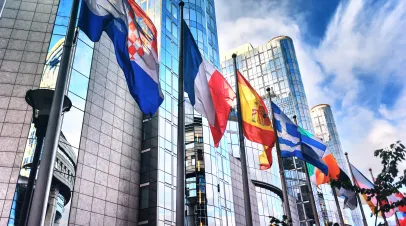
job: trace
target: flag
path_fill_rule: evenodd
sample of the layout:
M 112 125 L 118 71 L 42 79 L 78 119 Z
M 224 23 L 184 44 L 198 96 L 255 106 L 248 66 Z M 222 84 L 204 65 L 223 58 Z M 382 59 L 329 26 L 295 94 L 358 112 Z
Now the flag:
M 264 150 L 260 153 L 259 158 L 260 166 L 260 170 L 265 170 L 271 168 L 273 162 L 272 155 L 272 147 L 270 147 L 264 146 Z
M 232 88 L 218 70 L 217 70 L 207 61 L 201 56 L 197 45 L 185 21 L 182 21 L 183 31 L 183 52 L 184 62 L 183 66 L 185 91 L 188 95 L 191 103 L 198 112 L 207 118 L 216 148 L 217 147 L 226 129 L 232 103 L 236 96 Z
M 360 188 L 368 189 L 372 189 L 374 188 L 374 184 L 361 173 L 356 167 L 351 164 L 350 164 L 354 177 L 356 185 Z M 363 198 L 370 208 L 373 213 L 374 211 L 374 209 L 377 204 L 377 201 L 375 197 L 372 197 L 370 201 L 366 200 L 368 199 L 368 195 L 364 194 L 362 194 Z M 387 217 L 391 217 L 394 213 L 394 211 L 392 210 L 390 211 L 385 213 L 386 218 Z
M 323 162 L 327 165 L 328 169 L 328 175 L 326 175 L 318 169 L 315 169 L 314 178 L 314 182 L 318 185 L 329 183 L 331 179 L 336 180 L 338 180 L 339 176 L 340 176 L 341 170 L 337 163 L 337 162 L 334 156 L 330 151 L 331 150 L 327 149 L 323 157 Z
M 352 210 L 354 210 L 357 206 L 357 194 L 353 191 L 342 188 L 338 189 L 334 188 L 331 189 L 336 189 L 337 196 L 340 197 L 344 198 L 344 205 Z M 348 184 L 352 184 L 351 180 L 350 179 L 346 173 L 340 168 L 339 169 L 340 171 L 339 176 L 337 179 L 337 180 L 348 183 Z
M 396 225 L 400 226 L 406 226 L 406 213 L 404 212 L 398 212 L 396 213 L 399 221 L 399 224 Z
M 88 36 L 91 41 L 98 42 L 104 30 L 114 44 L 117 61 L 124 73 L 130 93 L 137 103 L 143 113 L 153 115 L 158 109 L 164 98 L 160 86 L 159 81 L 157 39 L 157 30 L 145 12 L 132 0 L 117 0 L 113 1 L 95 0 L 84 0 L 81 7 L 78 25 L 83 32 Z
M 324 155 L 323 160 L 328 167 L 329 174 L 328 176 L 323 173 L 318 169 L 313 166 L 308 164 L 310 178 L 312 182 L 318 185 L 329 183 L 331 179 L 342 181 L 351 184 L 353 184 L 348 176 L 338 165 L 332 153 L 328 149 Z M 336 190 L 337 196 L 343 198 L 344 198 L 344 205 L 349 208 L 353 210 L 357 207 L 357 203 L 356 192 L 342 188 L 339 189 L 335 188 L 331 188 Z
M 317 182 L 316 171 L 317 167 L 316 169 L 313 165 L 309 164 L 308 165 L 308 171 L 311 182 L 317 185 L 318 185 Z
M 396 203 L 394 202 L 400 201 L 404 199 L 404 195 L 398 191 L 399 192 L 394 193 L 389 196 L 388 196 L 386 201 L 382 201 L 382 204 L 387 204 L 389 201 L 389 204 Z M 393 209 L 393 211 L 406 212 L 406 206 L 402 205 L 403 206 L 399 206 Z M 373 178 L 373 182 L 375 182 L 375 178 Z
M 398 193 L 391 195 L 394 196 L 395 196 L 395 200 L 398 201 L 403 200 L 405 198 L 403 194 L 399 192 Z M 399 206 L 394 210 L 397 211 L 406 213 L 406 206 Z
M 271 148 L 274 146 L 275 140 L 275 135 L 268 112 L 267 108 L 262 99 L 253 88 L 246 79 L 242 76 L 240 72 L 237 72 L 238 80 L 238 86 L 240 98 L 241 114 L 242 117 L 244 134 L 247 139 L 254 142 L 262 144 Z
M 390 205 L 391 204 L 404 199 L 404 197 L 402 193 L 398 192 L 397 193 L 393 193 L 393 194 L 387 197 L 387 203 L 388 201 Z M 393 211 L 406 212 L 406 206 L 399 206 L 395 208 L 394 207 Z M 384 204 L 388 204 L 386 203 L 384 202 Z
M 327 165 L 323 162 L 322 157 L 327 147 L 321 140 L 314 136 L 295 124 L 280 110 L 278 106 L 272 103 L 273 114 L 274 114 L 276 124 L 275 127 L 277 131 L 280 149 L 282 157 L 296 157 L 316 167 L 322 171 L 326 175 L 328 175 L 328 169 Z

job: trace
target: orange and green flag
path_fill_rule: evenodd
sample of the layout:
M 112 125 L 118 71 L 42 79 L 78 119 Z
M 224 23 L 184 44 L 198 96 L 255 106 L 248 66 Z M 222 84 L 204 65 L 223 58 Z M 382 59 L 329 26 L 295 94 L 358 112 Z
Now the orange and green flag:
M 341 170 L 333 154 L 327 149 L 323 157 L 323 161 L 328 167 L 328 175 L 325 175 L 322 171 L 317 168 L 314 170 L 314 174 L 310 175 L 312 180 L 318 185 L 329 183 L 331 179 L 336 180 L 338 180 L 341 172 Z
M 275 135 L 266 105 L 265 104 L 262 99 L 249 83 L 242 75 L 238 70 L 238 85 L 240 101 L 241 109 L 241 113 L 243 124 L 243 128 L 245 137 L 249 140 L 268 147 L 264 149 L 268 149 L 271 150 L 275 143 Z M 269 151 L 265 151 L 265 153 L 270 155 L 272 153 Z M 272 156 L 267 156 L 268 159 Z

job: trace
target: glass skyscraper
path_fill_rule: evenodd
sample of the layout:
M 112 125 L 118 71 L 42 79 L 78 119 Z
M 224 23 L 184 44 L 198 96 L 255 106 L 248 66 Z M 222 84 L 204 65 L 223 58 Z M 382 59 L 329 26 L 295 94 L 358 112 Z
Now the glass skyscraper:
M 315 106 L 311 110 L 311 114 L 313 125 L 315 130 L 315 134 L 323 139 L 328 144 L 328 148 L 335 157 L 340 168 L 344 170 L 347 175 L 350 175 L 348 165 L 344 155 L 344 152 L 342 148 L 334 118 L 330 105 L 326 104 L 320 104 Z M 359 208 L 355 210 L 351 211 L 348 209 L 343 210 L 344 217 L 345 223 L 355 225 L 362 225 L 362 219 Z M 343 207 L 343 201 L 344 200 L 340 199 L 340 206 Z M 337 214 L 336 210 L 329 213 L 332 215 Z M 335 207 L 335 202 L 330 204 Z M 326 186 L 325 189 L 331 189 Z M 353 223 L 351 223 L 351 214 Z
M 34 150 L 36 145 L 35 128 L 31 123 L 32 110 L 24 100 L 25 93 L 28 89 L 42 88 L 53 89 L 55 85 L 67 26 L 70 14 L 71 0 L 63 0 L 59 1 L 3 1 L 0 5 L 3 11 L 0 18 L 1 48 L 5 54 L 0 54 L 0 77 L 5 78 L 0 81 L 0 87 L 10 87 L 1 93 L 2 104 L 0 111 L 9 115 L 9 119 L 1 118 L 2 132 L 0 136 L 0 142 L 2 147 L 9 144 L 7 148 L 2 148 L 0 152 L 5 154 L 3 159 L 10 164 L 0 163 L 0 169 L 3 173 L 0 182 L 0 194 L 6 194 L 6 196 L 0 195 L 1 222 L 8 222 L 8 225 L 19 225 L 19 216 Z M 72 62 L 72 67 L 66 95 L 71 99 L 73 106 L 68 114 L 64 115 L 58 148 L 46 221 L 46 225 L 57 223 L 61 225 L 67 225 L 72 201 L 76 172 L 78 151 L 80 146 L 81 134 L 85 112 L 85 108 L 94 44 L 87 39 L 79 30 Z M 15 179 L 7 180 L 7 176 Z M 7 104 L 14 101 L 13 105 Z M 13 129 L 15 133 L 10 133 Z
M 159 32 L 160 82 L 166 99 L 154 116 L 144 116 L 129 93 L 123 74 L 117 63 L 112 42 L 104 33 L 99 42 L 93 43 L 78 29 L 67 94 L 73 103 L 72 109 L 64 115 L 59 148 L 67 153 L 59 158 L 54 177 L 61 173 L 71 179 L 69 186 L 71 197 L 62 197 L 53 192 L 51 197 L 59 197 L 56 205 L 50 201 L 48 205 L 57 207 L 47 215 L 48 224 L 101 225 L 129 224 L 150 225 L 175 225 L 176 158 L 177 138 L 178 57 L 180 16 L 178 2 L 174 0 L 136 0 L 148 14 Z M 55 85 L 72 2 L 68 0 L 1 0 L 0 34 L 0 142 L 1 148 L 0 172 L 0 221 L 13 225 L 18 224 L 19 213 L 28 171 L 25 167 L 31 160 L 36 144 L 35 129 L 31 124 L 32 111 L 24 101 L 25 92 L 32 88 L 44 88 L 53 89 Z M 186 170 L 187 220 L 189 224 L 206 225 L 235 225 L 230 149 L 229 140 L 223 139 L 219 148 L 214 148 L 207 121 L 198 114 L 186 102 Z M 214 0 L 192 0 L 185 1 L 184 16 L 203 56 L 219 69 L 218 44 Z
M 231 85 L 235 87 L 234 70 L 231 56 L 232 52 L 237 54 L 237 66 L 240 72 L 245 76 L 260 95 L 267 99 L 266 88 L 271 88 L 272 100 L 291 118 L 295 115 L 297 116 L 298 124 L 303 128 L 312 133 L 314 132 L 306 96 L 294 48 L 293 41 L 288 36 L 278 36 L 265 44 L 255 48 L 249 43 L 241 46 L 232 51 L 221 59 L 222 61 L 221 65 L 223 74 Z M 295 225 L 313 225 L 314 221 L 314 217 L 309 199 L 309 192 L 304 171 L 304 162 L 295 158 L 284 158 L 283 163 L 289 195 L 294 198 L 295 202 L 290 204 L 292 212 L 292 217 Z M 330 223 L 324 219 L 333 222 L 339 222 L 328 215 L 328 207 L 325 203 L 329 201 L 326 196 L 323 189 L 319 189 L 313 184 L 313 191 L 319 218 L 322 225 Z M 269 105 L 269 99 L 264 101 Z
M 250 182 L 250 187 L 251 205 L 254 225 L 269 226 L 269 216 L 272 216 L 281 219 L 283 214 L 283 197 L 281 187 L 281 183 L 279 171 L 279 166 L 278 162 L 274 160 L 270 169 L 264 170 L 260 170 L 259 155 L 264 149 L 263 145 L 258 144 L 245 139 L 245 149 L 247 157 L 247 164 Z M 231 153 L 231 159 L 233 163 L 232 175 L 233 179 L 233 190 L 236 221 L 237 225 L 245 225 L 244 201 L 243 196 L 239 196 L 238 191 L 242 190 L 241 166 L 239 158 L 240 158 L 238 132 L 238 126 L 236 117 L 234 113 L 232 113 L 229 119 L 229 121 L 225 136 L 230 141 Z M 275 150 L 272 150 L 273 156 L 277 156 Z
M 160 80 L 165 99 L 157 114 L 150 119 L 145 117 L 143 121 L 143 135 L 141 157 L 140 196 L 140 209 L 139 220 L 140 224 L 153 225 L 175 224 L 175 198 L 176 180 L 177 121 L 178 83 L 178 57 L 179 39 L 178 32 L 180 24 L 180 20 L 178 1 L 165 0 L 161 1 L 156 0 L 138 1 L 139 4 L 150 16 L 157 27 L 160 37 Z M 186 121 L 185 119 L 186 161 L 186 208 L 187 222 L 191 225 L 233 225 L 234 213 L 233 199 L 231 195 L 231 180 L 229 146 L 224 138 L 219 147 L 215 149 L 206 119 L 194 111 L 190 104 L 186 102 L 185 107 Z M 219 68 L 219 62 L 218 47 L 214 0 L 186 0 L 184 8 L 184 18 L 190 29 L 202 54 L 214 67 Z
M 107 35 L 103 34 L 99 42 L 93 43 L 78 29 L 66 95 L 72 100 L 73 106 L 70 111 L 64 114 L 55 167 L 53 184 L 46 221 L 48 225 L 175 225 L 176 202 L 176 176 L 177 123 L 179 44 L 179 9 L 177 0 L 136 0 L 154 22 L 159 34 L 160 83 L 166 99 L 154 116 L 143 115 L 128 90 L 122 70 L 118 66 L 113 45 Z M 17 225 L 31 159 L 37 143 L 32 122 L 32 110 L 24 100 L 26 90 L 40 88 L 54 89 L 71 8 L 72 0 L 0 0 L 0 197 L 0 224 Z M 241 164 L 239 159 L 237 126 L 232 114 L 225 135 L 218 149 L 214 147 L 207 120 L 200 115 L 186 102 L 186 214 L 188 225 L 244 225 L 244 208 L 241 175 Z M 291 39 L 280 37 L 257 49 L 250 47 L 238 58 L 240 68 L 261 95 L 265 95 L 265 88 L 271 86 L 278 98 L 274 100 L 289 116 L 297 115 L 301 125 L 312 132 L 306 99 Z M 267 171 L 259 171 L 258 153 L 264 148 L 260 145 L 246 141 L 248 165 L 250 176 L 250 191 L 254 225 L 269 225 L 269 216 L 282 217 L 282 194 L 277 162 Z M 220 68 L 214 0 L 185 0 L 184 17 L 204 57 L 231 79 L 230 61 L 225 61 Z M 303 224 L 310 223 L 312 218 L 303 179 L 302 162 L 286 160 L 284 164 L 289 181 L 290 201 L 295 222 Z

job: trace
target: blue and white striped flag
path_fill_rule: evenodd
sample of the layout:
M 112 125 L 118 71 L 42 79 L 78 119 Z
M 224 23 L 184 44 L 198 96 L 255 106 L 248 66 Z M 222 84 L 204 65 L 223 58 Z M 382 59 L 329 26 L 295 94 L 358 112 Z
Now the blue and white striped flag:
M 308 163 L 313 165 L 318 168 L 326 175 L 328 175 L 328 169 L 327 165 L 323 162 L 322 158 L 327 147 L 321 140 L 306 131 L 298 126 L 294 123 L 280 110 L 278 106 L 272 103 L 273 114 L 274 114 L 276 125 L 273 127 L 277 130 L 279 145 L 281 153 L 281 157 L 296 157 Z

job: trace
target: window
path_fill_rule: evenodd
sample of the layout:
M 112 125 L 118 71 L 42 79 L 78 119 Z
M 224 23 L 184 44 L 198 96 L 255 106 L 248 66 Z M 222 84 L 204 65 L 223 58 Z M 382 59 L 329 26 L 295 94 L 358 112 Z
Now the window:
M 172 6 L 172 12 L 171 12 L 175 19 L 176 18 L 177 19 L 178 10 L 176 6 L 174 4 L 170 5 Z
M 141 8 L 145 11 L 147 11 L 147 6 L 146 1 L 142 2 L 141 3 Z
M 195 156 L 191 156 L 191 165 L 193 165 L 194 167 L 195 163 Z
M 147 188 L 150 186 L 145 186 L 140 188 L 140 209 L 144 209 L 148 208 L 149 193 L 149 189 Z

